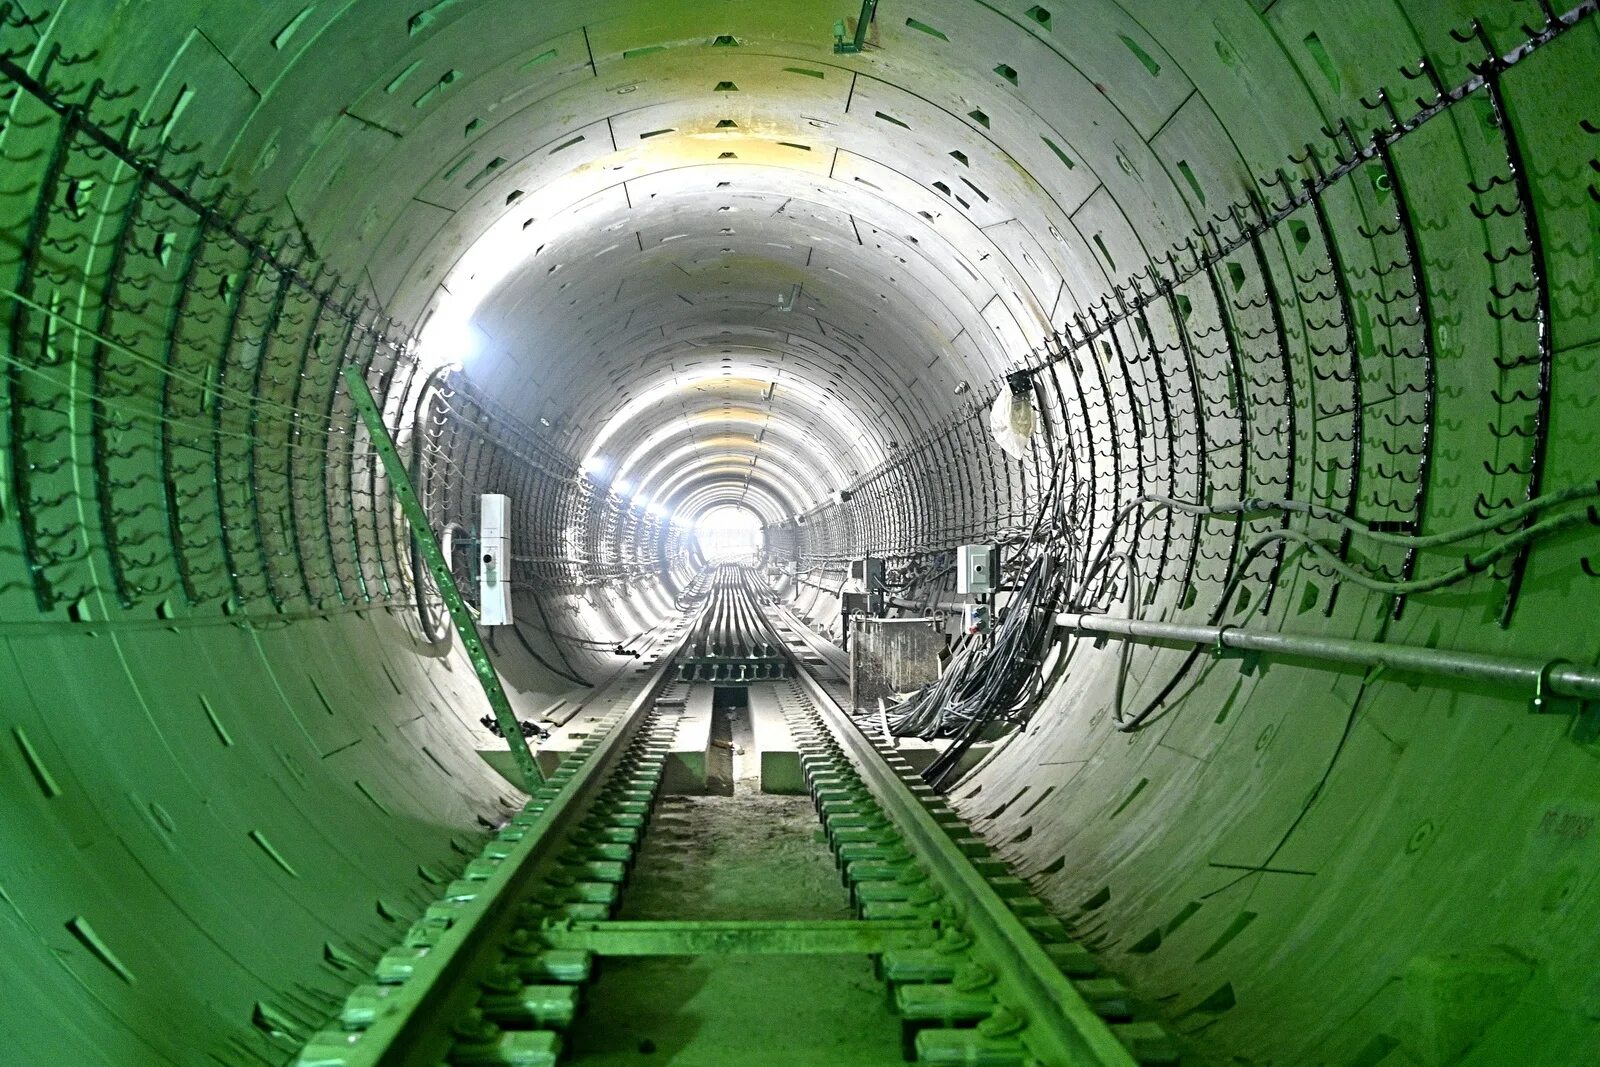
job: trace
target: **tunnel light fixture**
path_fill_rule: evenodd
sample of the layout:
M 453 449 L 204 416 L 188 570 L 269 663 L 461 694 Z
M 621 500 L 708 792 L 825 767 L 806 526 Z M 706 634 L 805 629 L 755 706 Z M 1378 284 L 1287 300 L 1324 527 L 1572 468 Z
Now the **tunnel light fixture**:
M 624 497 L 630 496 L 633 490 L 633 483 L 626 479 L 620 479 L 612 484 L 612 491 L 618 495 Z
M 991 434 L 1005 453 L 1020 461 L 1028 455 L 1037 420 L 1032 379 L 1027 373 L 1013 373 L 1007 377 L 1007 388 L 1000 391 L 990 411 L 989 420 Z

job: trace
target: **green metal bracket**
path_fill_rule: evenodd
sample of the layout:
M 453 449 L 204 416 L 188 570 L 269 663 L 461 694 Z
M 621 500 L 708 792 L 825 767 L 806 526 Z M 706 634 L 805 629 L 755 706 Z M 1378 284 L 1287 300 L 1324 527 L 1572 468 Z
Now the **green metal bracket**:
M 845 28 L 844 19 L 836 21 L 834 29 L 835 40 L 833 50 L 836 54 L 856 54 L 863 51 L 869 27 L 874 18 L 878 0 L 863 0 L 861 10 L 852 39 L 848 41 L 844 40 Z
M 369 431 L 373 443 L 445 603 L 495 715 L 497 723 L 530 795 L 545 781 L 522 734 L 520 726 L 436 538 L 414 490 L 405 465 L 383 421 L 382 415 L 357 366 L 346 366 L 342 373 L 353 401 Z

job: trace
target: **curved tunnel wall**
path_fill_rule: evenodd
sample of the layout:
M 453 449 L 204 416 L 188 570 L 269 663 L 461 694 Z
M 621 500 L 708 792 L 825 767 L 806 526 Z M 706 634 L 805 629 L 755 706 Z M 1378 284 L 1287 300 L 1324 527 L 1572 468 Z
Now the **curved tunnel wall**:
M 477 758 L 479 703 L 463 660 L 417 633 L 404 533 L 335 379 L 344 362 L 366 366 L 403 441 L 433 354 L 411 336 L 468 301 L 479 348 L 417 441 L 438 522 L 469 524 L 477 492 L 507 489 L 519 503 L 521 573 L 580 672 L 600 675 L 608 646 L 648 629 L 669 606 L 656 582 L 687 550 L 673 522 L 578 471 L 608 422 L 648 395 L 599 458 L 669 456 L 673 442 L 701 441 L 710 485 L 765 463 L 770 548 L 824 579 L 843 557 L 885 553 L 940 595 L 941 553 L 969 539 L 1023 539 L 1039 519 L 1080 574 L 1106 545 L 1122 576 L 1079 602 L 1117 612 L 1591 661 L 1585 532 L 1572 528 L 1399 602 L 1381 583 L 1458 567 L 1459 547 L 1412 553 L 1266 508 L 1197 518 L 1136 499 L 1305 498 L 1390 532 L 1450 530 L 1596 476 L 1586 410 L 1595 344 L 1594 23 L 1561 34 L 1403 135 L 1384 136 L 1383 84 L 1403 120 L 1436 90 L 1470 83 L 1484 44 L 1451 37 L 1476 15 L 1497 52 L 1526 40 L 1532 5 L 1212 5 L 1179 21 L 1157 5 L 882 4 L 862 56 L 833 54 L 827 5 L 522 5 L 493 3 L 196 6 L 191 14 L 76 0 L 44 13 L 9 7 L 1 44 L 43 87 L 11 92 L 4 135 L 9 270 L 0 617 L 6 621 L 5 951 L 31 978 L 3 1010 L 24 1062 L 280 1062 L 515 797 Z M 1593 758 L 1566 715 L 1528 715 L 1527 695 L 1140 648 L 1072 646 L 1050 699 L 955 795 L 1119 971 L 1212 1057 L 1353 1063 L 1585 1061 L 1595 1041 L 1584 931 L 1596 917 Z M 980 414 L 1014 369 L 1029 367 L 1044 427 L 1023 464 L 993 447 Z M 569 696 L 569 681 L 505 646 L 501 662 L 528 711 Z M 736 405 L 819 447 L 815 466 L 781 439 L 720 440 Z M 1282 529 L 1327 541 L 1376 582 L 1339 581 L 1303 540 L 1262 540 Z M 177 188 L 125 164 L 93 130 L 128 138 Z M 1469 985 L 1474 1009 L 1459 1019 L 1443 1009 Z M 686 429 L 646 445 L 670 412 Z

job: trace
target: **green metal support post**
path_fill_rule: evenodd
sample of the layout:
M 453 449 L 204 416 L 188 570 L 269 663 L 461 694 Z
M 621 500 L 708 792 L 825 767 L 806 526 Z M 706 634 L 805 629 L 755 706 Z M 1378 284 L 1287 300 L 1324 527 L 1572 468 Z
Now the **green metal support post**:
M 373 444 L 435 581 L 492 708 L 498 725 L 530 795 L 545 781 L 528 746 L 496 672 L 411 483 L 408 472 L 383 421 L 381 413 L 358 368 L 348 365 L 342 372 L 354 404 L 368 428 Z
M 833 49 L 836 54 L 860 54 L 864 49 L 870 26 L 874 19 L 878 0 L 864 0 L 852 39 L 848 41 L 844 40 L 845 26 L 843 19 L 835 23 L 835 41 Z

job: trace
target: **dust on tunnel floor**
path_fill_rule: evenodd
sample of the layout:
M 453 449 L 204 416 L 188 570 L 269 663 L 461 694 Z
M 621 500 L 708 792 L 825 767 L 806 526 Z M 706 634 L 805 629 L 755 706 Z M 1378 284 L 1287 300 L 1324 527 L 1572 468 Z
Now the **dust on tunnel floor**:
M 570 1030 L 568 1063 L 588 1067 L 640 1067 L 651 1064 L 679 1067 L 886 1067 L 901 1064 L 899 1020 L 888 1010 L 884 992 L 866 957 L 730 957 L 712 961 L 677 959 L 618 959 L 606 961 L 590 991 L 590 1006 Z
M 881 1067 L 902 1063 L 899 1023 L 867 956 L 606 959 L 587 993 L 587 1008 L 568 1033 L 568 1063 L 587 1067 Z M 623 919 L 851 919 L 848 896 L 826 846 L 819 840 L 820 824 L 808 797 L 765 796 L 753 778 L 739 777 L 733 796 L 666 796 L 660 800 L 617 917 Z M 754 761 L 736 758 L 736 773 L 745 772 Z M 744 741 L 736 724 L 734 741 Z

